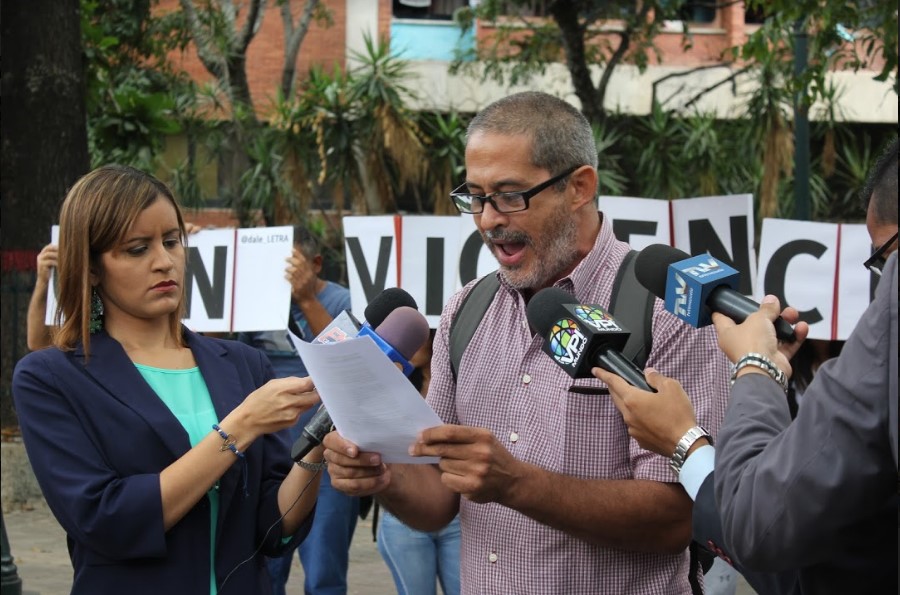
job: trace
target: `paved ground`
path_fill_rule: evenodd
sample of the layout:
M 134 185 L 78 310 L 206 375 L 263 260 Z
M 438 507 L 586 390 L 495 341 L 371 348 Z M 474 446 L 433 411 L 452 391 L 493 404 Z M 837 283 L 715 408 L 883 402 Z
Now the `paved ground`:
M 65 595 L 70 591 L 72 571 L 67 551 L 63 532 L 44 504 L 27 511 L 14 510 L 3 514 L 12 555 L 23 584 L 23 595 Z M 368 520 L 360 521 L 351 547 L 351 560 L 348 580 L 349 584 L 348 595 L 392 595 L 396 593 L 389 571 L 383 562 L 372 538 L 371 516 Z M 303 572 L 295 555 L 291 576 L 287 588 L 288 595 L 299 595 L 303 593 Z M 739 578 L 736 595 L 753 595 L 754 591 Z
M 64 595 L 69 593 L 71 587 L 72 571 L 66 547 L 64 533 L 45 505 L 32 510 L 7 512 L 3 515 L 12 554 L 23 584 L 23 595 Z M 348 595 L 395 595 L 396 591 L 390 574 L 381 557 L 372 538 L 371 518 L 359 521 L 351 548 L 351 560 L 348 580 L 349 586 Z M 288 595 L 301 595 L 303 591 L 303 576 L 302 569 L 295 555 L 287 590 Z

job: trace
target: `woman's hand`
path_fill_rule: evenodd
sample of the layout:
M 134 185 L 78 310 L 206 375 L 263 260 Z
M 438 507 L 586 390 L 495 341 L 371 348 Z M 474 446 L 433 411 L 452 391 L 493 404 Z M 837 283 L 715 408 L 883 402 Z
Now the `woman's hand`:
M 222 421 L 221 426 L 241 439 L 246 436 L 251 441 L 259 436 L 291 427 L 296 424 L 301 414 L 320 402 L 320 398 L 310 378 L 287 377 L 271 380 L 248 395 L 240 405 Z

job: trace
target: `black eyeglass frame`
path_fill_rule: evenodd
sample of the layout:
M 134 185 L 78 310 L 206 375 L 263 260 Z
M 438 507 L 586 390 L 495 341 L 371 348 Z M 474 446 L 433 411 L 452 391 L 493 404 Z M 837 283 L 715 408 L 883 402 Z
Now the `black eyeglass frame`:
M 886 261 L 884 254 L 893 243 L 898 240 L 898 235 L 900 232 L 896 232 L 895 234 L 874 251 L 870 257 L 863 263 L 864 267 L 876 275 L 881 276 L 882 274 L 882 270 Z
M 497 212 L 504 213 L 512 213 L 526 211 L 530 205 L 530 199 L 546 189 L 564 179 L 582 166 L 577 165 L 571 167 L 543 182 L 529 189 L 521 191 L 495 192 L 488 195 L 480 195 L 460 191 L 467 183 L 463 183 L 450 193 L 450 197 L 458 211 L 463 214 L 479 214 L 483 212 L 485 203 L 490 203 Z M 500 196 L 518 196 L 524 201 L 524 207 L 511 210 L 501 209 L 494 198 Z M 457 199 L 467 197 L 469 208 L 462 207 Z M 481 209 L 477 211 L 473 210 L 472 206 L 477 198 L 481 204 Z

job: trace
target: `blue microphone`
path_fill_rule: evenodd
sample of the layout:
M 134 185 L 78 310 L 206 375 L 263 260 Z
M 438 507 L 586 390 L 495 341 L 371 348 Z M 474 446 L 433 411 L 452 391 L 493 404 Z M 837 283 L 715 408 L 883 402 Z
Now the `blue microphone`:
M 691 257 L 681 250 L 662 244 L 655 244 L 647 247 L 638 254 L 635 261 L 635 276 L 646 289 L 664 301 L 667 311 L 694 327 L 700 327 L 710 324 L 712 312 L 719 312 L 740 323 L 759 309 L 761 305 L 737 291 L 740 273 L 723 262 L 707 254 Z M 774 321 L 776 336 L 783 341 L 792 342 L 797 339 L 793 329 L 782 317 Z
M 404 375 L 409 376 L 414 370 L 414 366 L 396 349 L 381 336 L 366 322 L 358 332 L 357 337 L 370 337 L 384 354 L 393 362 L 399 365 Z M 409 310 L 418 313 L 417 311 L 411 309 Z M 399 308 L 396 312 L 400 312 Z

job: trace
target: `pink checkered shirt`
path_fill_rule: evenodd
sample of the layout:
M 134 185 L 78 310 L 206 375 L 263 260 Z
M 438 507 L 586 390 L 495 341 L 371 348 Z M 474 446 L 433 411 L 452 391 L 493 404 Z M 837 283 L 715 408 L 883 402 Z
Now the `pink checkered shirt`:
M 532 334 L 526 319 L 526 304 L 520 293 L 503 284 L 461 360 L 457 387 L 450 370 L 448 342 L 449 323 L 473 282 L 452 297 L 443 313 L 434 347 L 428 402 L 446 423 L 488 428 L 516 458 L 555 472 L 586 479 L 640 479 L 674 483 L 676 479 L 665 458 L 642 449 L 627 435 L 627 429 L 609 397 L 571 392 L 572 385 L 605 389 L 605 384 L 595 379 L 572 379 L 541 350 L 541 338 Z M 463 594 L 663 594 L 689 594 L 687 550 L 679 555 L 650 554 L 596 546 L 534 520 L 500 504 L 478 504 L 462 498 L 460 508 L 462 528 L 461 580 Z M 653 345 L 647 364 L 680 380 L 695 406 L 699 422 L 715 436 L 724 415 L 728 391 L 726 358 L 718 351 L 712 326 L 696 331 L 666 312 L 658 299 L 653 317 Z M 593 249 L 571 274 L 555 284 L 574 293 L 582 303 L 608 305 L 614 279 L 629 246 L 615 239 L 608 221 L 604 222 Z

